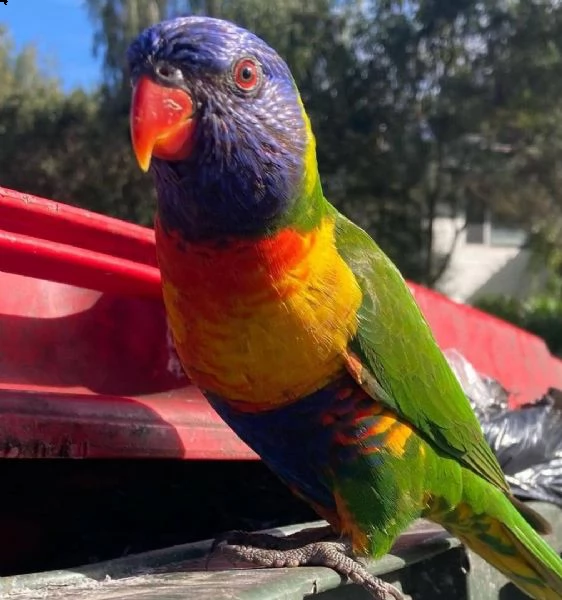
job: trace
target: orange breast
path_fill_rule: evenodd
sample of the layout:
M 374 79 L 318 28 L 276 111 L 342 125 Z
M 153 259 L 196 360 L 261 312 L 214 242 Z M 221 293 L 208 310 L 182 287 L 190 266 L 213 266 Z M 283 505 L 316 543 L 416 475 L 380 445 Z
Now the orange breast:
M 201 387 L 256 410 L 282 404 L 313 391 L 334 378 L 343 368 L 343 352 L 357 325 L 356 314 L 361 301 L 361 293 L 353 274 L 336 251 L 333 221 L 326 219 L 317 229 L 306 233 L 286 228 L 273 237 L 256 240 L 238 240 L 222 244 L 189 244 L 175 236 L 169 236 L 156 224 L 157 246 L 163 281 L 164 299 L 179 355 L 184 367 L 194 382 Z

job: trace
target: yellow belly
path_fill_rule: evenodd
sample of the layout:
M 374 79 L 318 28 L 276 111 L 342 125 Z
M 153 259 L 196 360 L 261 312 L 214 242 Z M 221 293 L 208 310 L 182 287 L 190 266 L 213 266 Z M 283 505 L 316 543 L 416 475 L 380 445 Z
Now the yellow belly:
M 191 254 L 191 261 L 200 261 L 197 267 L 187 266 L 191 249 L 182 249 L 185 269 L 193 274 L 207 264 L 208 276 L 189 286 L 181 282 L 176 269 L 166 268 L 169 252 L 160 259 L 163 276 L 164 299 L 180 359 L 192 381 L 200 387 L 234 401 L 251 404 L 251 410 L 265 409 L 283 404 L 314 391 L 339 375 L 344 368 L 343 353 L 357 326 L 357 313 L 361 300 L 361 293 L 353 273 L 336 251 L 334 240 L 334 222 L 327 218 L 311 239 L 305 240 L 303 258 L 285 270 L 273 256 L 264 256 L 251 268 L 245 261 L 243 270 L 238 260 L 232 268 L 241 271 L 227 273 L 224 263 L 208 251 L 203 258 Z M 224 280 L 224 293 L 217 292 L 220 280 Z

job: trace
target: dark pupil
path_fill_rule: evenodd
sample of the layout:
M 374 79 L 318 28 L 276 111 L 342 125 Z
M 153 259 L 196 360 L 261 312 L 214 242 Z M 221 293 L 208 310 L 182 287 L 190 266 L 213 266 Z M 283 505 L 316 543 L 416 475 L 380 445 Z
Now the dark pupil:
M 247 66 L 246 66 L 242 68 L 241 73 L 241 77 L 244 81 L 248 81 L 252 79 L 253 75 L 253 71 L 251 67 Z

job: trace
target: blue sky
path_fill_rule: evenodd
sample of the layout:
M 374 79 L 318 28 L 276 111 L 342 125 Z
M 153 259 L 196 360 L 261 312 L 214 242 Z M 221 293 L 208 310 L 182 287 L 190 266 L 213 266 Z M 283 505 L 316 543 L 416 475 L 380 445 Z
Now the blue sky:
M 66 90 L 79 86 L 90 88 L 99 82 L 101 74 L 100 61 L 92 57 L 93 29 L 81 0 L 8 0 L 7 6 L 0 2 L 0 24 L 7 26 L 18 48 L 28 43 L 33 43 L 38 47 L 39 56 L 54 64 L 56 72 Z

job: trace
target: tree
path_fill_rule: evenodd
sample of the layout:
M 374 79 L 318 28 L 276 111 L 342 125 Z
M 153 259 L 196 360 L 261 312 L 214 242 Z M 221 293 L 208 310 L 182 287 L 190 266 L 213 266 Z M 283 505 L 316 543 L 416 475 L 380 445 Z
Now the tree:
M 121 91 L 126 88 L 127 80 L 125 62 L 126 51 L 130 42 L 142 29 L 163 19 L 168 15 L 168 6 L 172 3 L 167 0 L 120 0 L 116 1 L 106 0 L 87 0 L 86 5 L 95 29 L 93 50 L 96 55 L 102 54 L 104 67 L 105 83 L 108 88 L 113 88 Z
M 56 80 L 40 69 L 34 47 L 25 48 L 16 54 L 7 31 L 1 31 L 0 36 L 0 76 L 4 84 L 0 87 L 0 185 L 52 198 L 140 222 L 150 223 L 153 197 L 144 191 L 142 176 L 133 166 L 125 127 L 122 139 L 116 138 L 112 130 L 114 121 L 105 114 L 100 93 L 87 94 L 79 89 L 65 96 Z
M 4 132 L 0 151 L 1 183 L 77 203 L 134 221 L 150 223 L 155 198 L 146 177 L 135 165 L 129 142 L 128 121 L 130 94 L 124 49 L 143 27 L 176 14 L 197 13 L 230 19 L 255 31 L 280 52 L 292 70 L 313 123 L 318 142 L 319 163 L 326 196 L 369 231 L 409 277 L 433 286 L 440 277 L 455 246 L 437 254 L 433 241 L 433 223 L 437 214 L 453 213 L 480 202 L 528 226 L 533 247 L 554 264 L 562 264 L 562 201 L 560 191 L 562 137 L 561 74 L 562 6 L 556 0 L 463 0 L 457 3 L 434 0 L 192 0 L 87 0 L 86 4 L 96 29 L 94 45 L 104 62 L 104 84 L 98 92 L 87 95 L 79 91 L 64 97 L 55 80 L 39 69 L 32 48 L 15 56 L 5 36 L 0 36 L 0 77 L 5 83 L 0 90 L 0 132 Z
M 368 21 L 361 47 L 361 56 L 376 64 L 372 74 L 365 78 L 364 98 L 377 79 L 382 82 L 381 91 L 388 99 L 388 121 L 384 133 L 384 146 L 390 157 L 385 173 L 390 185 L 382 185 L 377 204 L 391 191 L 401 195 L 402 204 L 418 211 L 420 255 L 424 262 L 418 266 L 417 278 L 432 286 L 442 273 L 452 252 L 439 256 L 433 252 L 433 223 L 437 210 L 447 210 L 451 215 L 477 201 L 527 226 L 538 248 L 550 247 L 561 228 L 560 171 L 559 161 L 561 144 L 560 110 L 562 63 L 560 50 L 562 6 L 554 0 L 506 2 L 465 0 L 453 3 L 434 0 L 404 1 L 386 0 L 368 3 L 364 9 Z M 368 190 L 377 184 L 374 166 L 381 155 L 372 143 L 358 154 L 366 163 L 358 182 Z M 388 202 L 394 210 L 399 203 L 391 196 Z M 386 221 L 379 215 L 375 229 Z M 404 265 L 404 256 L 397 253 L 398 262 Z M 404 242 L 400 239 L 398 251 L 403 252 Z M 372 101 L 372 123 L 376 120 Z

